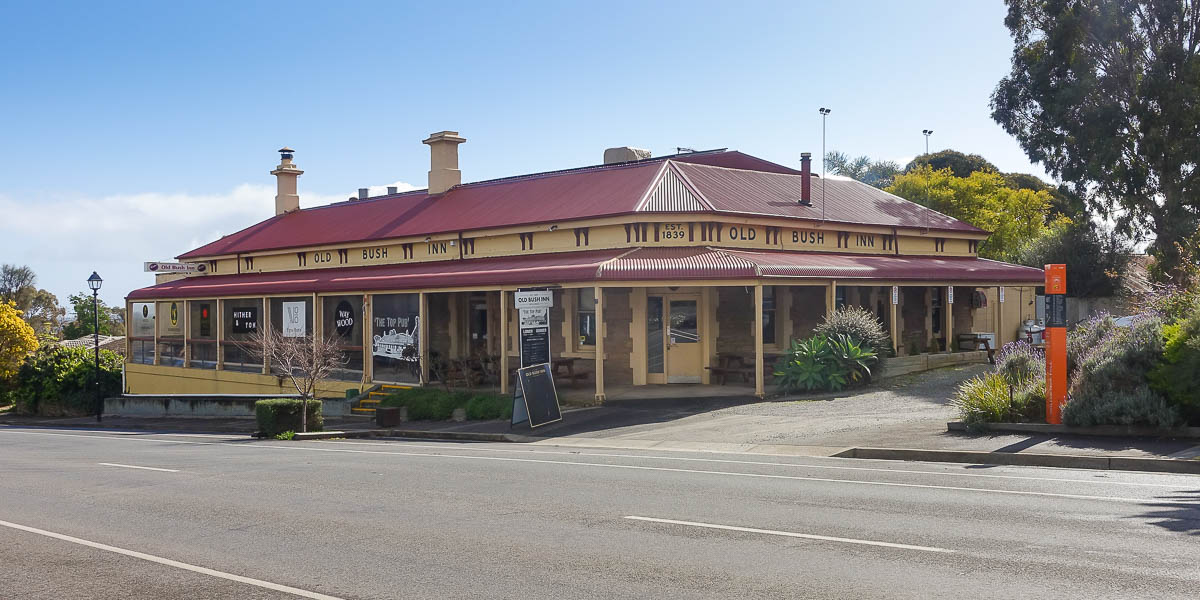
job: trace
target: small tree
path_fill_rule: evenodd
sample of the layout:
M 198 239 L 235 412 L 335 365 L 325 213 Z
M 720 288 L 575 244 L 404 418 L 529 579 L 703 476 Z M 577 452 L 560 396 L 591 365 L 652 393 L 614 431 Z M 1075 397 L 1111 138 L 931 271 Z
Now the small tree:
M 102 300 L 96 302 L 100 312 L 97 315 L 93 302 L 93 297 L 86 293 L 79 293 L 69 296 L 69 301 L 76 316 L 75 321 L 66 325 L 63 330 L 65 339 L 74 339 L 97 333 L 94 325 L 98 323 L 98 331 L 100 335 L 114 335 L 113 319 L 111 310 Z
M 0 381 L 4 381 L 16 374 L 21 365 L 29 354 L 37 349 L 38 342 L 33 330 L 22 318 L 21 313 L 12 302 L 0 302 Z
M 268 362 L 271 373 L 290 382 L 302 399 L 301 422 L 302 433 L 307 431 L 308 400 L 315 399 L 316 387 L 319 381 L 330 378 L 333 371 L 346 363 L 336 337 L 319 339 L 311 335 L 299 337 L 285 337 L 281 331 L 268 327 L 257 330 L 244 344 L 250 353 Z

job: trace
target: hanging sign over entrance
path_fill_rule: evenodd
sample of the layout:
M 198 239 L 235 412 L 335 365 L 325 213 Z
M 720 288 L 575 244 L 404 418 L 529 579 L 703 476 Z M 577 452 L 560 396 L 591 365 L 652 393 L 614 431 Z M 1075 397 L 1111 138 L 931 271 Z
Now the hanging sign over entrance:
M 144 272 L 163 273 L 179 273 L 202 272 L 206 271 L 206 265 L 202 263 L 182 263 L 160 262 L 144 262 Z
M 514 303 L 516 307 L 520 309 L 527 308 L 551 308 L 553 305 L 553 292 L 550 290 L 519 290 L 514 293 Z

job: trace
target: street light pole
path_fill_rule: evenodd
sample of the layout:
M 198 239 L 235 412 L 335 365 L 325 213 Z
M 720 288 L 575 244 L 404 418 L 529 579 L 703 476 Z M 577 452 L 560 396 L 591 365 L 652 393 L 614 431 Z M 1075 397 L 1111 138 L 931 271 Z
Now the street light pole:
M 101 277 L 94 271 L 87 281 L 89 287 L 93 292 L 93 313 L 94 321 L 93 325 L 95 368 L 95 402 L 96 418 L 97 422 L 102 422 L 103 404 L 99 347 L 98 318 L 98 293 L 102 283 Z
M 934 131 L 930 129 L 926 129 L 922 131 L 925 137 L 925 154 L 928 155 L 929 153 L 929 137 Z
M 826 170 L 826 117 L 830 114 L 831 110 L 822 106 L 819 110 L 822 117 L 822 168 L 821 177 L 822 191 L 821 216 L 822 224 L 825 220 L 825 192 Z

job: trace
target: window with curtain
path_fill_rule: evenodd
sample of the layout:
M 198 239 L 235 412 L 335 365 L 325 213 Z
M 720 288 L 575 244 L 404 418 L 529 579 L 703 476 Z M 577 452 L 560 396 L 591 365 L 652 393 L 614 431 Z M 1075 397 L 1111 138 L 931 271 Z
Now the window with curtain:
M 775 288 L 772 286 L 763 286 L 762 327 L 763 344 L 768 345 L 774 345 L 776 342 L 776 309 Z

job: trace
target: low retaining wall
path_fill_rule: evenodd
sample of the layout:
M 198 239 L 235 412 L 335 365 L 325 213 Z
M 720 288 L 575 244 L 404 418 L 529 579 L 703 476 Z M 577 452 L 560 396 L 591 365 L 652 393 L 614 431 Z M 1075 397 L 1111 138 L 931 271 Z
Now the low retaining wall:
M 220 396 L 201 396 L 126 396 L 106 398 L 104 411 L 105 415 L 146 417 L 169 416 L 226 417 L 255 417 L 254 404 L 260 397 Z M 344 399 L 322 399 L 322 411 L 324 416 L 343 416 L 349 413 L 350 402 Z
M 968 351 L 964 352 L 929 354 L 889 358 L 883 360 L 883 366 L 880 378 L 884 379 L 953 365 L 987 363 L 987 351 Z

